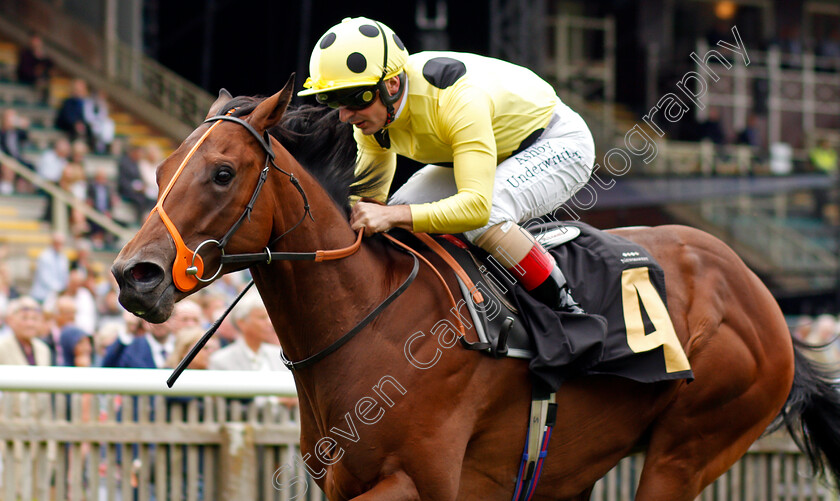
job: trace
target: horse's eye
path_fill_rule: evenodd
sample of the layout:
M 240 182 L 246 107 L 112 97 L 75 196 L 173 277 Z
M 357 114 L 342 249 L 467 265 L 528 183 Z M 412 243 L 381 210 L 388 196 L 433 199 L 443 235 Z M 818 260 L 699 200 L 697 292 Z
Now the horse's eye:
M 228 167 L 221 167 L 216 173 L 214 178 L 214 182 L 220 185 L 226 185 L 231 182 L 234 176 L 232 170 Z

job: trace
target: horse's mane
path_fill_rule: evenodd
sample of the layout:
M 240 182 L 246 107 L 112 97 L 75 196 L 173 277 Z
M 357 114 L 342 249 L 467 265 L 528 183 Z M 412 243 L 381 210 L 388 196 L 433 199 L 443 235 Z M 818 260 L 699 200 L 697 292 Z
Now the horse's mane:
M 319 106 L 301 105 L 287 109 L 280 123 L 269 131 L 322 186 L 329 194 L 339 207 L 349 213 L 349 200 L 351 196 L 363 197 L 372 195 L 384 182 L 382 176 L 372 175 L 373 167 L 367 168 L 357 174 L 356 169 L 357 146 L 353 136 L 352 126 L 339 121 L 337 110 Z M 228 102 L 219 114 L 226 114 L 231 108 L 236 108 L 233 116 L 240 117 L 250 114 L 264 98 L 259 97 L 239 96 Z

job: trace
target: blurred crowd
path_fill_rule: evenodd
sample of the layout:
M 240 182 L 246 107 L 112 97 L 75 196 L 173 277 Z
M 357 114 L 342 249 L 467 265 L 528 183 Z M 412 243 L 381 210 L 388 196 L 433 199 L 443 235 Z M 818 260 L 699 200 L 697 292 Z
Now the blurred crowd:
M 44 52 L 42 39 L 37 35 L 32 35 L 29 44 L 21 50 L 16 74 L 18 83 L 33 87 L 41 106 L 52 106 L 55 120 L 50 124 L 59 133 L 42 149 L 36 148 L 31 138 L 33 130 L 30 120 L 13 105 L 0 110 L 0 150 L 43 178 L 70 193 L 73 197 L 109 217 L 113 217 L 115 208 L 121 201 L 130 208 L 123 221 L 130 224 L 137 223 L 153 207 L 157 194 L 155 169 L 164 156 L 159 146 L 153 143 L 143 146 L 132 145 L 126 139 L 115 137 L 115 125 L 110 115 L 107 95 L 101 90 L 91 90 L 84 79 L 74 79 L 71 84 L 70 95 L 55 104 L 50 92 L 50 81 L 53 65 Z M 86 219 L 78 209 L 70 212 L 72 236 L 89 238 L 97 248 L 108 246 L 113 243 L 102 228 Z M 7 166 L 0 163 L 0 195 L 21 194 L 47 194 L 16 174 Z M 105 155 L 114 159 L 117 169 L 116 176 L 102 167 L 85 169 L 86 160 L 90 155 Z M 43 218 L 50 219 L 52 210 L 48 208 Z
M 73 260 L 68 259 L 63 234 L 54 234 L 51 245 L 39 255 L 31 288 L 25 296 L 9 285 L 7 266 L 0 266 L 0 364 L 54 365 L 59 366 L 139 368 L 174 368 L 213 322 L 218 318 L 246 284 L 242 273 L 225 276 L 213 286 L 177 304 L 170 320 L 161 324 L 151 324 L 125 312 L 118 303 L 118 287 L 110 273 L 98 271 L 90 262 L 90 247 L 81 242 L 75 244 Z M 283 370 L 278 342 L 264 306 L 257 292 L 249 292 L 220 326 L 216 334 L 190 365 L 189 369 L 252 370 Z
M 749 29 L 740 24 L 743 46 L 749 49 L 753 64 L 746 62 L 750 69 L 740 77 L 719 66 L 713 66 L 715 74 L 727 75 L 720 84 L 717 77 L 709 81 L 710 87 L 699 90 L 705 103 L 689 111 L 685 119 L 661 124 L 671 140 L 711 143 L 714 147 L 713 168 L 716 174 L 745 173 L 744 164 L 748 164 L 750 172 L 770 172 L 777 174 L 827 171 L 813 161 L 813 150 L 828 148 L 835 150 L 840 146 L 836 118 L 820 108 L 820 99 L 825 99 L 827 104 L 834 104 L 837 84 L 836 76 L 840 73 L 840 27 L 824 21 L 815 24 L 807 31 L 801 29 L 801 20 L 783 18 L 773 30 Z M 656 83 L 662 93 L 672 91 L 674 83 L 687 76 L 686 70 L 701 71 L 697 67 L 678 64 L 660 68 Z M 732 39 L 733 21 L 720 19 L 703 31 L 707 50 L 719 49 L 718 42 Z M 810 102 L 809 92 L 822 97 Z M 717 64 L 719 53 L 709 61 Z M 792 89 L 801 89 L 798 96 Z M 680 52 L 676 57 L 685 58 Z
M 107 270 L 98 269 L 91 259 L 92 251 L 114 244 L 105 230 L 87 219 L 80 210 L 70 211 L 70 246 L 62 233 L 51 235 L 51 243 L 37 257 L 30 290 L 20 292 L 12 285 L 4 248 L 0 248 L 0 346 L 0 364 L 157 368 L 174 367 L 245 285 L 241 274 L 222 278 L 218 284 L 177 305 L 171 320 L 157 326 L 125 313 L 118 303 L 116 282 Z M 54 66 L 39 35 L 33 33 L 19 53 L 15 74 L 18 84 L 32 87 L 38 106 L 53 108 L 53 127 L 61 132 L 44 150 L 38 151 L 31 142 L 32 125 L 14 104 L 0 110 L 0 150 L 27 168 L 110 218 L 120 201 L 131 209 L 130 223 L 139 222 L 152 209 L 157 197 L 156 168 L 165 155 L 157 145 L 135 146 L 116 137 L 107 96 L 100 90 L 92 90 L 84 79 L 73 79 L 67 96 L 59 101 L 51 93 Z M 277 339 L 257 294 L 245 298 L 190 367 L 200 369 L 277 370 L 281 368 Z M 0 194 L 45 194 L 25 179 L 0 162 Z M 116 177 L 103 168 L 85 169 L 87 155 L 108 155 L 116 160 Z M 48 206 L 43 218 L 49 220 L 52 212 Z

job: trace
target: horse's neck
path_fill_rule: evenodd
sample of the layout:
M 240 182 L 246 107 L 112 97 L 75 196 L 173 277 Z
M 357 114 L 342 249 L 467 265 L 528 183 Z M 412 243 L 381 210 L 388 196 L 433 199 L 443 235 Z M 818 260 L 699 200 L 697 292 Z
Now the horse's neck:
M 358 319 L 359 313 L 373 308 L 387 293 L 382 292 L 385 271 L 374 252 L 362 244 L 361 249 L 351 256 L 337 260 L 318 262 L 303 261 L 278 263 L 252 268 L 252 274 L 263 298 L 287 357 L 292 360 L 300 360 L 316 353 L 349 330 Z M 281 238 L 271 249 L 277 251 L 310 252 L 317 250 L 330 250 L 348 247 L 355 241 L 356 235 L 350 228 L 345 215 L 313 177 L 295 163 L 294 175 L 299 179 L 308 199 L 314 221 L 308 217 L 296 228 Z M 303 200 L 288 180 L 281 180 L 281 185 L 276 188 L 275 234 L 279 235 L 296 224 L 303 216 Z

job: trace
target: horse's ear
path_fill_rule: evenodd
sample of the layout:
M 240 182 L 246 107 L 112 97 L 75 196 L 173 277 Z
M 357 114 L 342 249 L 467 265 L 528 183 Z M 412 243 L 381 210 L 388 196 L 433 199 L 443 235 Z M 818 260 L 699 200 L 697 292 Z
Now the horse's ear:
M 260 103 L 254 111 L 249 116 L 248 120 L 254 128 L 260 131 L 266 130 L 278 124 L 291 100 L 295 81 L 295 74 L 292 73 L 282 90 Z
M 219 92 L 218 98 L 211 106 L 206 117 L 206 119 L 217 115 L 225 104 L 229 102 L 233 97 L 226 89 L 222 88 Z

